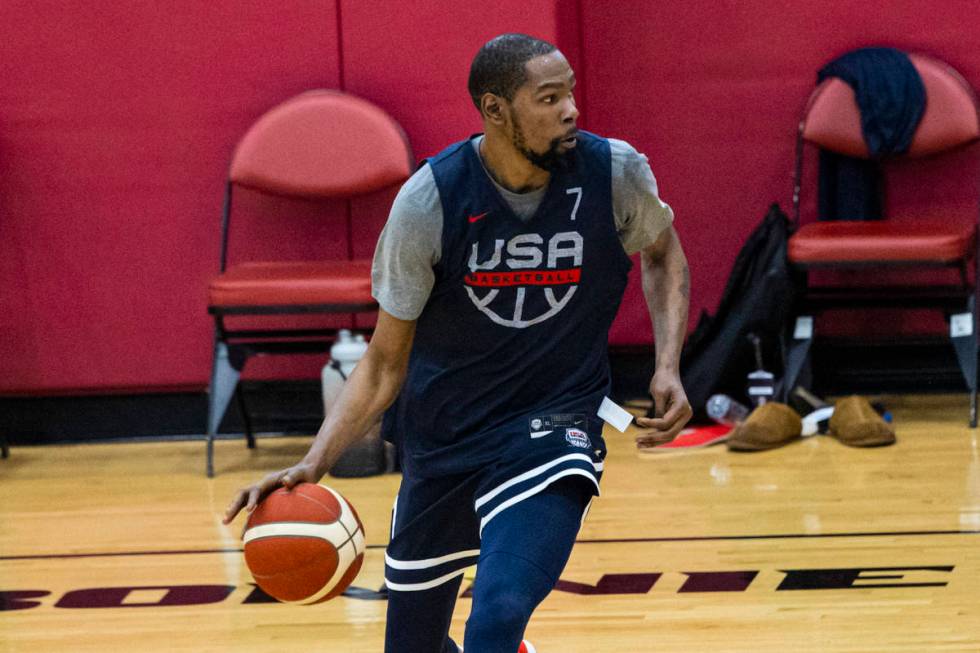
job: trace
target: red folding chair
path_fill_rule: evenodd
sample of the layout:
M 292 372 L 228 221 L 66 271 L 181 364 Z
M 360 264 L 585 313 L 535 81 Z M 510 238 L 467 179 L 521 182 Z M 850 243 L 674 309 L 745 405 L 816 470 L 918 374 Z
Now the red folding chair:
M 292 261 L 259 260 L 228 265 L 228 248 L 234 190 L 247 189 L 271 196 L 316 199 L 346 199 L 346 238 L 352 238 L 350 198 L 376 192 L 405 181 L 415 168 L 411 148 L 401 127 L 377 106 L 349 94 L 328 90 L 313 90 L 297 96 L 273 108 L 255 122 L 238 143 L 231 162 L 222 219 L 220 273 L 210 281 L 208 311 L 215 319 L 214 356 L 209 393 L 207 432 L 207 476 L 213 476 L 214 439 L 248 358 L 257 354 L 297 354 L 327 351 L 338 330 L 330 328 L 255 328 L 229 328 L 228 317 L 363 313 L 378 310 L 371 293 L 370 259 L 354 259 L 352 253 L 342 260 Z M 248 446 L 255 447 L 254 436 L 239 392 Z
M 977 426 L 977 231 L 980 203 L 966 220 L 941 206 L 924 212 L 928 215 L 900 215 L 903 207 L 890 207 L 887 219 L 872 221 L 818 221 L 800 225 L 800 202 L 806 144 L 853 157 L 869 159 L 853 89 L 839 78 L 827 78 L 812 91 L 799 125 L 794 194 L 794 218 L 797 228 L 789 242 L 788 259 L 799 273 L 801 298 L 787 353 L 783 392 L 790 393 L 806 361 L 813 335 L 814 316 L 827 309 L 864 309 L 874 307 L 941 309 L 950 320 L 950 334 L 970 395 L 970 426 Z M 972 88 L 955 70 L 940 60 L 921 54 L 910 54 L 911 61 L 923 80 L 927 99 L 926 109 L 906 154 L 881 161 L 883 171 L 894 158 L 941 157 L 976 142 L 980 136 L 977 98 Z M 912 282 L 907 285 L 876 285 L 881 270 L 916 270 L 946 268 L 958 271 L 957 283 Z M 818 285 L 812 280 L 814 270 L 851 270 L 862 269 L 862 285 Z M 972 194 L 980 201 L 975 186 Z

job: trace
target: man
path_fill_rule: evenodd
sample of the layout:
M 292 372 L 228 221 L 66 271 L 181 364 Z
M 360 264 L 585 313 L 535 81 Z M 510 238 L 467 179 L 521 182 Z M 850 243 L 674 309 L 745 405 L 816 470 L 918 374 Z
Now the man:
M 371 343 L 302 462 L 240 491 L 227 509 L 225 523 L 277 486 L 318 481 L 344 451 L 386 411 L 383 430 L 399 449 L 404 475 L 393 513 L 385 574 L 389 595 L 385 650 L 389 653 L 455 653 L 460 650 L 447 633 L 464 569 L 479 562 L 464 645 L 467 653 L 509 653 L 531 649 L 521 639 L 532 612 L 554 586 L 566 562 L 590 499 L 597 494 L 605 453 L 599 409 L 610 387 L 606 339 L 625 288 L 631 253 L 641 251 L 643 289 L 656 333 L 657 361 L 650 387 L 660 418 L 637 418 L 640 448 L 673 440 L 692 413 L 679 379 L 678 359 L 686 327 L 689 283 L 686 260 L 646 159 L 627 144 L 577 131 L 573 72 L 562 54 L 551 44 L 520 34 L 503 34 L 484 45 L 473 60 L 468 87 L 484 123 L 485 133 L 453 145 L 425 163 L 401 189 L 377 246 L 372 280 L 381 311 Z

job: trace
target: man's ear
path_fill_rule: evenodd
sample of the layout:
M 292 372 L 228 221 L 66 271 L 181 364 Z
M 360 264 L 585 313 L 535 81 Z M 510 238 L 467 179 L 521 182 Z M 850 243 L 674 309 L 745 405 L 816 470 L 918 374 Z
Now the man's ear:
M 503 125 L 505 121 L 505 113 L 503 105 L 503 100 L 497 96 L 491 93 L 485 93 L 481 99 L 481 107 L 484 117 L 489 121 L 498 125 Z

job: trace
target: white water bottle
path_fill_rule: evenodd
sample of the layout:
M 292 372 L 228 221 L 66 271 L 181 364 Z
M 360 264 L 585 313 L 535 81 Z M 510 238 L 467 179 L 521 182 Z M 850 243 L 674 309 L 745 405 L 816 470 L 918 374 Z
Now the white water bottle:
M 358 363 L 367 351 L 368 346 L 362 333 L 354 335 L 348 330 L 339 330 L 336 341 L 331 348 L 330 359 L 324 367 L 321 375 L 325 416 L 335 406 L 344 385 Z M 361 477 L 384 473 L 387 468 L 388 448 L 380 436 L 380 421 L 373 425 L 361 439 L 348 447 L 329 471 L 333 477 Z
M 338 336 L 330 351 L 330 359 L 324 367 L 321 374 L 324 413 L 328 414 L 334 405 L 346 381 L 358 362 L 363 356 L 367 349 L 367 344 L 362 334 L 352 335 L 351 331 L 343 329 L 338 332 Z

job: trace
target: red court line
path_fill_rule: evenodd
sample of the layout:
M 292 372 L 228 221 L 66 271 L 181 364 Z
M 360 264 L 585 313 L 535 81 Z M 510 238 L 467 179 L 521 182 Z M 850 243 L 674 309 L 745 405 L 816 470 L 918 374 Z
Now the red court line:
M 742 540 L 846 538 L 863 537 L 904 537 L 958 535 L 980 535 L 980 530 L 942 530 L 938 531 L 873 532 L 812 534 L 769 534 L 747 535 L 661 537 L 602 539 L 590 539 L 576 540 L 577 544 L 642 543 L 727 541 Z M 220 549 L 164 550 L 63 554 L 46 554 L 11 556 L 0 556 L 0 561 L 105 557 L 212 554 L 227 553 L 242 553 L 242 548 L 224 548 Z M 375 544 L 365 547 L 369 549 L 383 549 L 388 545 Z
M 63 559 L 105 557 L 148 556 L 171 555 L 216 554 L 229 553 L 243 553 L 243 548 L 223 548 L 218 549 L 172 550 L 161 550 L 114 552 L 77 553 L 73 554 L 45 554 L 10 556 L 0 556 L 0 561 L 52 559 Z M 366 545 L 368 549 L 386 548 L 386 545 Z

